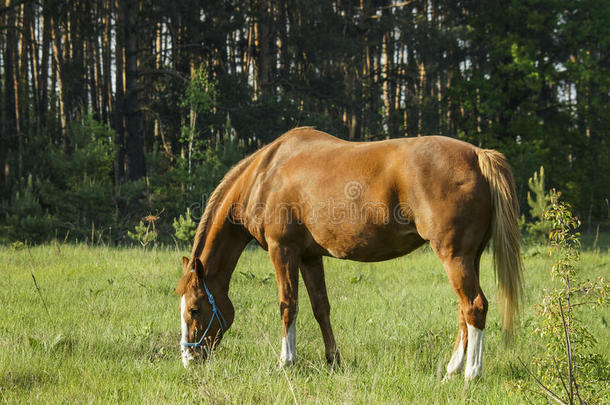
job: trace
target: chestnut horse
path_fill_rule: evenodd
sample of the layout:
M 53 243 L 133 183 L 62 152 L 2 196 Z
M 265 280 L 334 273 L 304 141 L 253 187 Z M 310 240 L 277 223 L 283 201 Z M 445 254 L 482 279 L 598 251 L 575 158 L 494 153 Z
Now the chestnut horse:
M 234 320 L 234 308 L 229 298 L 229 283 L 239 257 L 248 242 L 254 239 L 269 253 L 276 275 L 282 324 L 281 365 L 295 362 L 299 268 L 310 297 L 314 315 L 321 329 L 327 361 L 332 364 L 340 360 L 330 321 L 330 308 L 324 277 L 322 256 L 366 262 L 387 260 L 407 254 L 427 242 L 442 262 L 450 283 L 458 298 L 458 332 L 446 377 L 461 373 L 466 362 L 465 379 L 481 376 L 485 322 L 488 304 L 479 283 L 479 259 L 490 238 L 494 239 L 494 264 L 500 295 L 505 330 L 510 330 L 522 293 L 522 264 L 520 256 L 517 203 L 511 171 L 503 155 L 493 150 L 482 149 L 455 139 L 438 136 L 396 139 L 374 142 L 348 142 L 311 128 L 298 128 L 290 131 L 240 162 L 228 172 L 211 196 L 198 226 L 190 259 L 183 258 L 184 274 L 176 290 L 181 296 L 181 352 L 184 365 L 197 356 L 205 356 L 207 349 L 217 344 Z

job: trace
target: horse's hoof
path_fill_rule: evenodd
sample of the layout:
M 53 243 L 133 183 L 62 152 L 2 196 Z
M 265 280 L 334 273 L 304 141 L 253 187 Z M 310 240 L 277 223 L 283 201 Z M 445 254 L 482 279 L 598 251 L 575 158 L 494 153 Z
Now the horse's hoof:
M 482 375 L 480 374 L 472 374 L 474 375 L 465 374 L 465 378 L 464 376 L 466 382 L 473 382 L 478 381 L 482 379 Z
M 445 374 L 441 381 L 443 384 L 453 379 L 458 374 Z
M 295 365 L 296 361 L 296 359 L 285 359 L 281 358 L 280 357 L 279 362 L 280 367 L 290 367 Z
M 340 368 L 341 364 L 341 361 L 339 351 L 336 351 L 334 354 L 330 355 L 326 354 L 326 361 L 328 366 L 335 368 Z

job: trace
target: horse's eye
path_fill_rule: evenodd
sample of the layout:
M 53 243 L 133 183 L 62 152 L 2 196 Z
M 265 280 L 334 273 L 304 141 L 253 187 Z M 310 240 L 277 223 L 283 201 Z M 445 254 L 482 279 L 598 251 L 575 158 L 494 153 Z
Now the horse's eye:
M 199 309 L 197 308 L 191 308 L 190 311 L 191 315 L 194 316 L 199 314 Z

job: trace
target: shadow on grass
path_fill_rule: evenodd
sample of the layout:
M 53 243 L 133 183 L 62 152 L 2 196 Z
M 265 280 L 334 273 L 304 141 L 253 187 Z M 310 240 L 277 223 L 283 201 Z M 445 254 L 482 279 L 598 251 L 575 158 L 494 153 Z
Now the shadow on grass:
M 0 389 L 19 390 L 30 391 L 38 386 L 56 384 L 58 380 L 58 377 L 43 370 L 22 370 L 20 371 L 10 371 L 0 377 Z

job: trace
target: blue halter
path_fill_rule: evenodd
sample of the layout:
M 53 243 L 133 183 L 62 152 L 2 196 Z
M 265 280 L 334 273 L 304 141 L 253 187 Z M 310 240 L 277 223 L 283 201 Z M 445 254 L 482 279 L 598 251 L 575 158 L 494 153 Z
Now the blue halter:
M 227 324 L 226 321 L 221 312 L 216 304 L 214 299 L 210 291 L 204 281 L 202 279 L 202 284 L 207 295 L 208 301 L 212 308 L 212 315 L 208 325 L 200 340 L 194 343 L 186 342 L 181 342 L 180 345 L 187 347 L 195 347 L 197 348 L 204 347 L 203 341 L 208 333 L 213 322 L 215 318 L 217 319 L 221 330 L 221 337 L 224 335 Z M 192 273 L 195 270 L 191 270 Z

